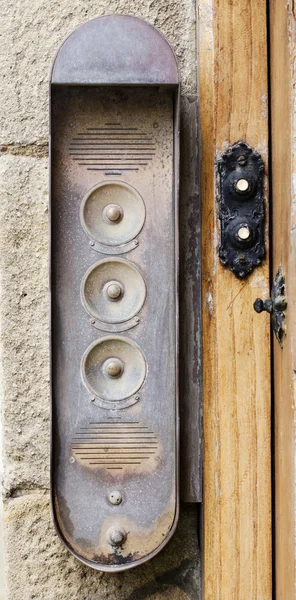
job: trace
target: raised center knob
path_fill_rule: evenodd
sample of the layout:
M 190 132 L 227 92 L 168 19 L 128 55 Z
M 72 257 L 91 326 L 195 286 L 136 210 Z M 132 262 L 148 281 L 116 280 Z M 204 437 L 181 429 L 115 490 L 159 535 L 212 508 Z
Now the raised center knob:
M 125 542 L 126 538 L 126 532 L 121 528 L 113 527 L 108 530 L 107 535 L 107 541 L 113 546 L 119 546 L 123 544 Z
M 121 360 L 116 358 L 111 358 L 107 361 L 106 368 L 106 372 L 109 378 L 116 378 L 120 377 L 123 371 L 123 364 Z
M 111 300 L 115 300 L 119 299 L 122 294 L 122 289 L 119 283 L 114 282 L 114 283 L 109 284 L 107 287 L 107 295 Z
M 121 207 L 119 205 L 115 204 L 111 204 L 106 207 L 105 214 L 107 219 L 112 222 L 116 222 L 120 220 L 121 219 L 123 215 L 123 211 Z

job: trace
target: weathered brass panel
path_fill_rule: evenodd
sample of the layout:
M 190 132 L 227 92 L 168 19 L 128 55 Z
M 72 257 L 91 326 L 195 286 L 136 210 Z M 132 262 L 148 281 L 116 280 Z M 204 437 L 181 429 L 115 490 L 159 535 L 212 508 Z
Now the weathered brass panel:
M 51 215 L 52 259 L 52 439 L 53 443 L 52 470 L 53 512 L 59 534 L 66 545 L 80 560 L 97 569 L 116 571 L 136 566 L 159 552 L 174 532 L 178 516 L 178 421 L 177 388 L 178 371 L 177 286 L 178 256 L 176 167 L 178 156 L 178 84 L 164 87 L 52 85 Z

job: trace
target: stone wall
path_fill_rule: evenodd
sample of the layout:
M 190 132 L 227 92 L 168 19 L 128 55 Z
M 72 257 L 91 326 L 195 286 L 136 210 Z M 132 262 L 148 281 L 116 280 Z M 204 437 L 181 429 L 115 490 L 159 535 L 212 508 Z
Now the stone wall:
M 1 386 L 3 431 L 4 491 L 7 600 L 104 600 L 200 599 L 200 566 L 198 544 L 196 506 L 183 504 L 177 533 L 160 555 L 140 568 L 114 575 L 96 572 L 82 565 L 62 546 L 55 533 L 49 510 L 49 425 L 48 256 L 48 166 L 47 162 L 48 112 L 48 83 L 50 66 L 56 50 L 64 38 L 78 25 L 92 17 L 115 12 L 138 15 L 155 25 L 171 42 L 180 62 L 183 102 L 183 122 L 188 114 L 188 105 L 196 100 L 196 37 L 194 0 L 102 0 L 83 2 L 75 0 L 8 0 L 2 8 L 0 32 L 2 39 L 0 60 L 1 70 L 1 98 L 0 121 L 1 140 L 0 171 L 0 264 Z

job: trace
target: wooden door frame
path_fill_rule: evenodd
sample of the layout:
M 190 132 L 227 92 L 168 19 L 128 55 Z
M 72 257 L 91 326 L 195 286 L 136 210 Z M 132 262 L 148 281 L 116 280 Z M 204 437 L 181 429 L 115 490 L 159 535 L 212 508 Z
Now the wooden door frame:
M 257 297 L 265 298 L 269 297 L 268 106 L 267 47 L 267 8 L 265 0 L 197 0 L 197 23 L 199 58 L 201 182 L 202 225 L 203 318 L 203 384 L 204 432 L 204 600 L 272 600 L 271 497 L 271 430 L 270 325 L 269 314 L 255 314 L 253 303 Z M 244 140 L 261 154 L 265 164 L 266 260 L 245 281 L 238 280 L 218 259 L 219 229 L 217 210 L 217 177 L 216 162 L 221 153 L 239 140 Z
M 295 103 L 295 69 L 296 9 L 293 1 L 269 0 L 270 26 L 270 110 L 271 148 L 272 218 L 273 250 L 272 254 L 273 276 L 280 265 L 286 278 L 286 292 L 288 300 L 288 308 L 286 312 L 286 334 L 282 349 L 274 339 L 274 468 L 274 496 L 275 529 L 274 533 L 275 593 L 276 600 L 296 600 L 296 563 L 295 548 L 296 524 L 295 520 L 296 506 L 296 466 L 295 462 L 296 432 L 296 304 L 296 210 L 295 193 L 296 187 L 292 180 L 296 173 L 295 142 L 295 122 L 293 114 Z

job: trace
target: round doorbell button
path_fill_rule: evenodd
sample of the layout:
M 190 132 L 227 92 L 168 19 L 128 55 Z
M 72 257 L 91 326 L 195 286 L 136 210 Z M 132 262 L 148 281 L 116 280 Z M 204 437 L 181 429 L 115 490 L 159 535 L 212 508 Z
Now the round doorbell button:
M 101 322 L 111 324 L 117 324 L 126 322 L 135 317 L 142 307 L 145 301 L 146 295 L 146 288 L 144 280 L 138 268 L 132 263 L 126 260 L 119 258 L 106 258 L 94 264 L 86 273 L 82 281 L 81 288 L 81 299 L 85 309 L 92 318 Z
M 116 336 L 107 336 L 96 341 L 87 349 L 82 360 L 81 371 L 83 381 L 90 393 L 101 399 L 109 401 L 119 401 L 130 397 L 137 393 L 144 382 L 146 374 L 146 361 L 138 345 L 133 341 L 127 338 Z
M 80 214 L 81 225 L 91 240 L 112 248 L 125 244 L 136 238 L 144 225 L 145 217 L 145 206 L 142 198 L 138 191 L 130 185 L 120 181 L 107 181 L 99 184 L 95 186 L 86 194 L 81 203 Z

